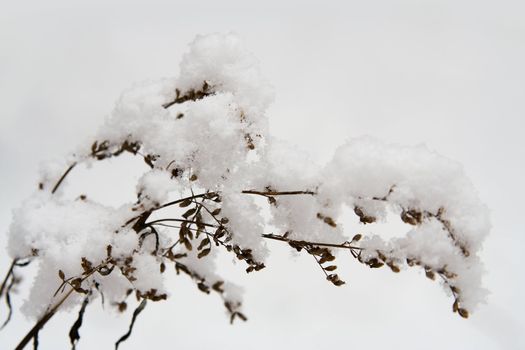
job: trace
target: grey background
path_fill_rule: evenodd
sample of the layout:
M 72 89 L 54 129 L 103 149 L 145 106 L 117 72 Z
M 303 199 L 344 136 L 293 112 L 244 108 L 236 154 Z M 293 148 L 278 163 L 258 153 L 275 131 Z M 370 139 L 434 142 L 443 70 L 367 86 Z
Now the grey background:
M 35 189 L 38 161 L 65 154 L 100 125 L 122 90 L 139 80 L 177 75 L 180 57 L 195 34 L 235 31 L 244 38 L 250 50 L 259 58 L 265 76 L 274 84 L 277 98 L 269 112 L 272 133 L 297 144 L 322 164 L 346 138 L 368 134 L 386 141 L 412 145 L 423 143 L 442 154 L 461 162 L 491 210 L 493 228 L 482 253 L 487 271 L 485 283 L 491 292 L 488 302 L 466 321 L 451 313 L 451 300 L 439 287 L 415 270 L 396 275 L 388 271 L 371 271 L 344 257 L 340 258 L 341 275 L 348 283 L 340 289 L 329 285 L 307 256 L 292 257 L 288 248 L 274 243 L 268 269 L 245 277 L 241 266 L 224 259 L 225 273 L 245 287 L 245 309 L 250 322 L 230 326 L 219 299 L 199 293 L 186 277 L 170 279 L 171 299 L 145 309 L 130 340 L 121 348 L 228 349 L 305 348 L 524 349 L 524 320 L 523 234 L 524 114 L 525 7 L 523 1 L 370 1 L 335 2 L 163 1 L 136 2 L 132 1 L 39 1 L 0 2 L 0 241 L 3 246 L 12 210 Z M 127 175 L 129 160 L 106 163 L 93 171 L 107 171 L 108 181 L 82 170 L 70 180 L 94 197 L 113 205 L 133 198 L 133 176 L 122 182 L 115 173 Z M 130 314 L 120 316 L 97 305 L 87 310 L 79 349 L 111 349 L 115 340 L 126 331 Z M 41 335 L 41 349 L 67 349 L 67 333 L 76 313 L 63 313 L 47 325 Z M 12 348 L 32 324 L 17 313 L 9 326 L 0 333 L 0 348 Z M 0 272 L 4 273 L 9 259 L 0 252 Z M 22 293 L 14 302 L 15 308 L 21 304 Z

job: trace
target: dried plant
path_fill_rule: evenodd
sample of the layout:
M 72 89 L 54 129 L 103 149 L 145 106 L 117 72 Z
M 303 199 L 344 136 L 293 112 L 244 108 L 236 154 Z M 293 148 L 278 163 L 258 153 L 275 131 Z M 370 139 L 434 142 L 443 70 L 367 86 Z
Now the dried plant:
M 116 348 L 131 335 L 136 319 L 149 302 L 159 302 L 169 297 L 162 279 L 169 265 L 192 280 L 200 292 L 219 295 L 230 317 L 230 322 L 248 319 L 241 310 L 242 300 L 236 286 L 220 277 L 216 271 L 215 258 L 220 250 L 243 262 L 247 273 L 263 270 L 268 252 L 265 240 L 278 241 L 311 256 L 329 283 L 339 287 L 346 284 L 337 273 L 336 256 L 338 251 L 348 252 L 357 262 L 373 268 L 387 267 L 396 273 L 408 266 L 419 266 L 431 280 L 437 277 L 453 297 L 452 311 L 465 318 L 484 299 L 481 277 L 482 266 L 477 255 L 489 227 L 486 211 L 459 165 L 421 147 L 414 148 L 383 144 L 369 138 L 354 139 L 338 149 L 332 161 L 320 168 L 312 167 L 310 162 L 284 143 L 268 135 L 265 111 L 272 98 L 272 91 L 260 76 L 255 59 L 245 50 L 236 36 L 216 34 L 197 38 L 183 59 L 179 78 L 144 83 L 125 93 L 93 143 L 60 162 L 53 162 L 43 167 L 38 190 L 15 212 L 9 232 L 9 253 L 13 260 L 1 285 L 0 296 L 5 299 L 7 314 L 2 329 L 12 317 L 11 299 L 23 268 L 31 263 L 40 264 L 36 282 L 22 311 L 37 322 L 16 347 L 20 350 L 32 341 L 37 347 L 39 330 L 60 310 L 79 306 L 78 317 L 68 333 L 73 349 L 78 343 L 85 310 L 95 298 L 101 298 L 123 313 L 127 308 L 129 298 L 135 297 L 139 303 L 134 312 L 128 332 L 116 341 Z M 76 167 L 104 160 L 128 153 L 144 161 L 147 169 L 137 185 L 137 201 L 114 208 L 97 203 L 84 194 L 68 199 L 63 192 L 67 177 Z M 394 213 L 410 228 L 406 235 L 386 241 L 378 236 L 344 232 L 341 222 L 344 206 L 352 209 L 358 222 L 368 226 L 385 220 L 387 213 Z M 269 209 L 269 215 L 261 215 L 263 203 L 255 198 L 264 199 Z

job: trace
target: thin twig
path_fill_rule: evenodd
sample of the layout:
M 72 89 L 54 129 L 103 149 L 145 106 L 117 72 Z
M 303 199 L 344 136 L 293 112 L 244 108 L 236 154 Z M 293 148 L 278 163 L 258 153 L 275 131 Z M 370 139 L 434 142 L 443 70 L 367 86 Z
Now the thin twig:
M 294 240 L 286 238 L 282 236 L 271 234 L 262 234 L 262 237 L 265 238 L 289 243 L 293 243 L 316 246 L 324 247 L 328 247 L 344 249 L 350 249 L 363 250 L 364 248 L 353 246 L 345 242 L 341 244 L 334 244 L 328 243 L 314 242 L 299 240 Z
M 211 196 L 217 194 L 213 192 L 208 192 L 210 193 L 204 193 L 183 198 L 170 202 L 166 203 L 155 208 L 149 210 L 149 212 L 151 212 L 165 208 L 172 205 L 179 204 L 185 201 L 206 196 Z M 124 227 L 131 223 L 135 220 L 141 217 L 144 213 L 142 213 L 138 215 L 133 217 L 126 222 L 123 226 Z
M 13 271 L 14 267 L 16 264 L 18 260 L 18 259 L 14 258 L 12 262 L 6 275 L 0 287 L 0 297 L 2 296 L 4 291 L 7 284 L 7 282 Z
M 52 190 L 51 193 L 54 194 L 57 190 L 66 177 L 69 173 L 77 164 L 75 161 L 73 164 L 68 167 L 68 168 L 58 181 Z
M 118 349 L 120 343 L 128 339 L 131 334 L 132 331 L 137 317 L 142 311 L 145 307 L 147 303 L 147 299 L 143 299 L 139 305 L 135 310 L 133 313 L 132 320 L 129 327 L 128 332 L 121 337 L 115 344 L 115 349 Z
M 75 290 L 72 286 L 71 288 L 53 307 L 48 310 L 40 320 L 36 322 L 36 323 L 24 337 L 17 346 L 14 350 L 22 350 L 33 338 L 37 339 L 38 333 L 55 314 L 63 303 L 64 303 Z M 91 270 L 89 274 L 82 278 L 81 282 L 85 280 L 97 271 L 108 263 L 108 261 L 106 261 Z
M 178 222 L 192 224 L 199 224 L 195 221 L 182 219 L 169 218 L 165 218 L 167 219 L 160 219 L 146 223 L 145 225 L 147 226 L 154 225 L 164 222 Z M 219 226 L 205 223 L 198 223 L 206 226 L 215 228 L 219 228 Z
M 87 306 L 89 302 L 89 299 L 90 295 L 88 294 L 84 299 L 83 301 L 76 320 L 72 326 L 69 333 L 70 342 L 72 346 L 72 350 L 76 350 L 76 345 L 80 339 L 79 329 L 82 326 L 84 314 Z
M 247 190 L 243 190 L 242 193 L 245 194 L 251 194 L 265 196 L 271 196 L 292 195 L 315 195 L 316 193 L 312 191 L 304 190 L 306 191 L 267 191 Z

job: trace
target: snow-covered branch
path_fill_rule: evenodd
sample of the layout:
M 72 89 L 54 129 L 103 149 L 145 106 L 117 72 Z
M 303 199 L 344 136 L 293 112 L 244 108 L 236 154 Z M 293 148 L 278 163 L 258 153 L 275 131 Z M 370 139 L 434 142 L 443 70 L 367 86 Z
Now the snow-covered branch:
M 429 279 L 439 276 L 442 284 L 453 297 L 453 311 L 466 318 L 484 299 L 486 293 L 481 282 L 483 267 L 478 254 L 490 227 L 487 211 L 459 165 L 420 146 L 412 147 L 385 144 L 371 138 L 352 139 L 337 149 L 332 160 L 322 167 L 316 167 L 297 150 L 269 134 L 266 110 L 273 98 L 272 89 L 260 74 L 256 60 L 234 34 L 198 36 L 182 60 L 179 77 L 144 82 L 125 92 L 92 143 L 79 146 L 78 150 L 61 162 L 48 163 L 43 167 L 38 188 L 15 212 L 9 231 L 8 251 L 13 260 L 0 290 L 10 308 L 11 286 L 19 281 L 16 274 L 22 261 L 38 263 L 38 272 L 22 312 L 37 323 L 20 344 L 22 349 L 58 311 L 81 305 L 81 313 L 71 332 L 71 343 L 75 344 L 85 308 L 94 298 L 101 297 L 122 312 L 127 306 L 127 298 L 133 295 L 141 302 L 133 317 L 130 333 L 135 319 L 146 305 L 145 300 L 158 302 L 171 296 L 164 283 L 165 266 L 170 264 L 193 280 L 200 291 L 219 295 L 231 319 L 244 319 L 240 288 L 221 277 L 214 260 L 222 250 L 243 262 L 247 272 L 263 270 L 269 251 L 265 241 L 279 241 L 313 257 L 328 281 L 337 286 L 344 284 L 334 263 L 338 250 L 349 251 L 358 262 L 373 268 L 388 267 L 396 273 L 408 266 L 421 267 Z M 146 162 L 145 171 L 136 186 L 137 201 L 114 208 L 98 203 L 83 193 L 73 200 L 64 197 L 69 174 L 78 167 L 125 154 L 131 154 Z M 345 208 L 356 213 L 352 219 L 365 225 L 384 222 L 389 214 L 394 214 L 408 227 L 405 236 L 386 240 L 379 235 L 368 236 L 344 231 Z M 263 215 L 263 205 L 270 209 Z

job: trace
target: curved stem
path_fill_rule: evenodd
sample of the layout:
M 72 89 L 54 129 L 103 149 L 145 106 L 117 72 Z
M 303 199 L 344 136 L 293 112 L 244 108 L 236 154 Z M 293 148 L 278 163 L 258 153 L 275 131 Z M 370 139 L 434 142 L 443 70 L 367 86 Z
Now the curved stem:
M 54 187 L 51 192 L 53 194 L 57 191 L 59 187 L 69 173 L 77 164 L 75 161 L 73 164 L 68 167 L 68 168 L 58 181 Z
M 18 259 L 14 258 L 12 262 L 8 271 L 0 287 L 0 296 L 2 296 L 6 285 L 8 280 L 12 273 Z

